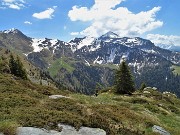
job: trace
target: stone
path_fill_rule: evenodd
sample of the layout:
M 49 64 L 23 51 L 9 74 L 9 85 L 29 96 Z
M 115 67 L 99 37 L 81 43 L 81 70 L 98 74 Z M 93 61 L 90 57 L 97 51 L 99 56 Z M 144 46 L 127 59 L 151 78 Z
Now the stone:
M 151 88 L 154 90 L 157 90 L 157 88 L 155 87 Z
M 170 133 L 166 131 L 166 130 L 159 126 L 155 125 L 152 127 L 153 132 L 156 132 L 160 134 L 161 135 L 170 135 Z
M 53 130 L 47 131 L 49 130 L 39 128 L 29 127 L 18 127 L 17 131 L 17 135 L 61 135 L 61 133 Z
M 58 124 L 58 127 L 62 127 L 61 135 L 106 135 L 106 132 L 104 130 L 97 128 L 82 127 L 78 130 L 80 131 L 77 131 L 74 127 L 67 125 L 62 124 Z
M 61 95 L 53 95 L 49 96 L 50 99 L 54 99 L 63 98 L 69 98 L 69 97 Z
M 142 90 L 146 90 L 153 89 L 151 87 L 147 87 Z
M 148 91 L 143 91 L 143 93 L 147 94 L 151 92 Z
M 47 130 L 42 128 L 26 127 L 18 127 L 17 131 L 17 135 L 106 135 L 106 132 L 104 130 L 97 128 L 81 127 L 78 131 L 73 127 L 69 125 L 59 124 L 58 123 L 58 127 L 63 130 L 60 132 L 53 130 Z M 0 134 L 0 135 L 4 135 L 2 134 Z

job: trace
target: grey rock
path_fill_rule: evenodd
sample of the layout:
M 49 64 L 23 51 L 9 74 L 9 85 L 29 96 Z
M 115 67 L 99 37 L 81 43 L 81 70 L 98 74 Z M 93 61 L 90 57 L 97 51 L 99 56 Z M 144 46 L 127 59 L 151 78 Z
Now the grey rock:
M 162 135 L 170 135 L 170 133 L 161 127 L 156 125 L 155 124 L 152 128 L 153 132 L 156 132 Z
M 49 130 L 37 128 L 31 127 L 18 127 L 17 131 L 17 135 L 61 135 L 61 133 L 53 130 L 47 131 Z
M 80 131 L 77 131 L 74 127 L 67 125 L 62 124 L 58 124 L 59 127 L 62 127 L 62 130 L 61 135 L 106 135 L 106 132 L 104 130 L 97 128 L 82 127 L 78 130 Z
M 2 133 L 0 133 L 0 135 L 5 135 Z
M 18 127 L 17 131 L 17 135 L 106 135 L 106 132 L 104 130 L 97 128 L 82 127 L 77 131 L 74 127 L 67 125 L 62 124 L 58 124 L 58 127 L 63 129 L 61 130 L 63 131 L 59 132 L 54 130 L 50 130 L 50 131 L 45 129 L 30 127 Z M 4 135 L 2 134 L 0 134 L 0 135 Z
M 146 90 L 153 89 L 151 87 L 147 87 L 142 90 Z
M 49 96 L 50 99 L 54 99 L 63 98 L 69 98 L 69 97 L 61 95 L 53 95 Z

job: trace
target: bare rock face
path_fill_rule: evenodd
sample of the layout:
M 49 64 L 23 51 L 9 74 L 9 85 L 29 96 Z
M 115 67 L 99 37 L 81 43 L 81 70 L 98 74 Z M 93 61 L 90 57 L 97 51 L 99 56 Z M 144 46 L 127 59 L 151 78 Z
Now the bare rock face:
M 57 125 L 63 130 L 60 132 L 53 130 L 48 130 L 39 128 L 29 127 L 19 127 L 17 130 L 17 135 L 106 135 L 106 132 L 104 130 L 97 128 L 82 127 L 77 131 L 74 127 L 67 125 L 61 124 Z

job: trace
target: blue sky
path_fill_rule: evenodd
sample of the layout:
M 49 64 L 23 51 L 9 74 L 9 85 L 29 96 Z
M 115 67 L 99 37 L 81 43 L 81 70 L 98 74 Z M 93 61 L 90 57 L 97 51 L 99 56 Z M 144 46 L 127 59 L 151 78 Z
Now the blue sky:
M 38 0 L 0 0 L 0 30 L 4 30 L 12 28 L 16 28 L 20 30 L 25 34 L 31 37 L 38 38 L 42 38 L 46 37 L 51 38 L 57 38 L 61 40 L 67 41 L 75 37 L 88 36 L 92 36 L 97 37 L 109 31 L 113 31 L 121 36 L 127 36 L 134 37 L 138 36 L 149 39 L 158 44 L 172 44 L 180 46 L 180 18 L 180 0 Z

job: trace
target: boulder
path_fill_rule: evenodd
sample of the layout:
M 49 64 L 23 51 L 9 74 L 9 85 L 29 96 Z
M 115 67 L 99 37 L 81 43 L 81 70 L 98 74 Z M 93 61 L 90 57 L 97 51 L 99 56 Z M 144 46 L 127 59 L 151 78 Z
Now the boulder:
M 104 130 L 97 128 L 81 127 L 78 131 L 73 127 L 69 125 L 59 124 L 58 123 L 58 127 L 63 130 L 60 132 L 53 130 L 47 130 L 42 128 L 26 127 L 18 127 L 17 131 L 17 135 L 106 135 L 106 132 Z M 0 135 L 4 135 L 2 134 L 0 134 Z
M 17 135 L 61 135 L 61 133 L 53 130 L 47 131 L 49 130 L 37 128 L 31 127 L 18 127 L 17 131 Z
M 157 90 L 157 88 L 155 87 L 151 88 L 154 90 Z
M 50 99 L 54 99 L 63 98 L 69 98 L 69 97 L 61 95 L 53 95 L 49 96 Z
M 106 135 L 106 132 L 104 130 L 97 128 L 82 127 L 77 131 L 74 127 L 67 125 L 62 124 L 58 124 L 58 127 L 62 128 L 61 135 Z
M 142 90 L 146 90 L 153 89 L 151 87 L 147 87 Z

